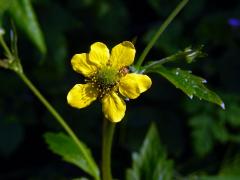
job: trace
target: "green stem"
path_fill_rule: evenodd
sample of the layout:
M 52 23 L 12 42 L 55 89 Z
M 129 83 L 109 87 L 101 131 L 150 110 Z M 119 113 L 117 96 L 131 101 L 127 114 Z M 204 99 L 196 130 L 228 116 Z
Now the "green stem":
M 167 57 L 160 60 L 155 61 L 152 63 L 143 67 L 144 71 L 141 72 L 143 73 L 145 72 L 152 67 L 157 65 L 161 65 L 168 62 L 173 61 L 176 59 L 172 58 L 172 56 L 168 57 Z
M 183 56 L 187 54 L 184 52 L 179 52 L 175 54 L 159 60 L 154 61 L 147 65 L 143 66 L 141 73 L 147 72 L 149 69 L 157 65 L 161 65 L 166 63 L 169 62 L 174 61 L 182 57 L 185 57 Z
M 115 128 L 115 124 L 111 122 L 107 119 L 104 118 L 103 127 L 103 133 L 102 150 L 102 176 L 103 180 L 112 180 L 111 167 L 111 154 L 112 142 Z
M 6 53 L 6 55 L 9 59 L 13 59 L 11 58 L 13 57 L 11 52 L 5 42 L 2 36 L 0 36 L 0 42 L 2 46 Z
M 173 11 L 163 23 L 158 30 L 146 47 L 140 56 L 137 63 L 136 64 L 136 68 L 139 69 L 143 62 L 149 52 L 160 36 L 164 31 L 177 15 L 183 8 L 186 4 L 187 4 L 188 0 L 182 0 Z
M 86 160 L 89 164 L 92 169 L 94 169 L 94 165 L 90 159 L 88 157 L 87 153 L 85 149 L 80 142 L 78 138 L 69 126 L 56 110 L 53 107 L 43 96 L 39 91 L 32 83 L 24 73 L 19 73 L 17 72 L 18 75 L 25 83 L 30 89 L 38 98 L 47 109 L 61 125 L 68 134 L 73 140 L 81 151 L 82 151 L 84 156 L 85 156 Z M 101 179 L 97 176 L 95 178 L 97 180 Z

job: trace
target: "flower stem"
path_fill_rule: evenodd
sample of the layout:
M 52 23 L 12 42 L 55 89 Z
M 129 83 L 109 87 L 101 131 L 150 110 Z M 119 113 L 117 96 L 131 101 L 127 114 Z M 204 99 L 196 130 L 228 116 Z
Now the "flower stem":
M 5 42 L 2 36 L 0 36 L 0 43 L 2 46 L 5 52 L 7 57 L 10 59 L 12 59 L 12 54 Z
M 104 118 L 103 127 L 103 132 L 102 149 L 102 176 L 103 180 L 112 180 L 111 167 L 111 153 L 112 143 L 115 127 L 115 123 L 110 122 L 108 119 Z
M 93 169 L 94 169 L 94 165 L 90 159 L 88 157 L 87 153 L 85 149 L 82 145 L 75 133 L 72 130 L 66 122 L 61 116 L 54 108 L 43 96 L 39 91 L 32 83 L 24 73 L 21 73 L 17 72 L 17 74 L 24 82 L 30 89 L 38 98 L 47 109 L 54 117 L 60 124 L 68 134 L 73 140 L 81 151 L 82 151 L 84 156 L 85 156 L 86 160 L 92 168 Z M 97 180 L 101 179 L 97 176 L 95 178 Z
M 140 56 L 137 62 L 135 67 L 138 69 L 139 69 L 143 62 L 149 52 L 160 36 L 168 26 L 173 20 L 186 4 L 187 4 L 188 0 L 182 0 L 173 11 L 163 23 L 158 30 L 146 47 Z
M 152 63 L 143 67 L 144 70 L 141 72 L 143 73 L 147 72 L 150 68 L 151 70 L 151 67 L 153 67 L 157 65 L 161 65 L 168 62 L 174 61 L 176 59 L 171 58 L 172 56 L 168 57 L 167 57 L 160 60 L 155 61 Z

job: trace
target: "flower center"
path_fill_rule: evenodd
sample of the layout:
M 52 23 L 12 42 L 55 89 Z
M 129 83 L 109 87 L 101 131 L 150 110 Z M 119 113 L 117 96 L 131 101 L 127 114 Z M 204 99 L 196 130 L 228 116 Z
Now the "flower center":
M 117 69 L 110 66 L 106 66 L 95 72 L 95 73 L 90 79 L 86 79 L 86 81 L 93 85 L 91 86 L 96 89 L 98 93 L 99 98 L 103 98 L 103 97 L 115 88 L 120 78 L 122 73 L 117 70 Z
M 105 66 L 107 67 L 104 67 L 98 71 L 96 75 L 97 83 L 104 87 L 109 87 L 110 85 L 110 87 L 115 85 L 119 79 L 119 74 L 118 70 L 109 66 Z
M 116 91 L 117 89 L 117 85 L 121 77 L 125 76 L 129 71 L 127 67 L 124 67 L 119 70 L 110 66 L 106 66 L 94 73 L 94 74 L 90 79 L 86 79 L 86 82 L 90 83 L 94 89 L 95 88 L 97 90 L 99 98 L 103 98 L 104 96 L 112 91 Z

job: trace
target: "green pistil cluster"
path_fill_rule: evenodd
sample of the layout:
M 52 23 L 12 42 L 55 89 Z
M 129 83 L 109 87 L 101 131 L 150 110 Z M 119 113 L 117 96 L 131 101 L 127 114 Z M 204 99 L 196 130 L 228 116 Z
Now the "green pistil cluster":
M 119 79 L 119 74 L 118 70 L 117 70 L 114 68 L 107 66 L 98 71 L 97 76 L 96 74 L 98 83 L 102 84 L 101 85 L 106 87 L 109 86 L 115 85 L 116 83 Z
M 105 95 L 112 91 L 115 86 L 116 88 L 117 83 L 118 83 L 121 76 L 121 73 L 116 69 L 109 66 L 105 66 L 107 67 L 104 67 L 97 72 L 91 77 L 90 82 L 92 84 L 93 88 L 97 90 L 99 97 L 101 98 Z

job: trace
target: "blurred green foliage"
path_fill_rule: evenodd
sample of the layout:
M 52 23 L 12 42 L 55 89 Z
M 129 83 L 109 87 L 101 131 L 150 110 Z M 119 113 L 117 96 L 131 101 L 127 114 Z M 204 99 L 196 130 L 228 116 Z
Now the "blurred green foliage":
M 231 95 L 227 95 L 223 96 L 226 103 L 227 103 L 227 107 L 225 111 L 220 110 L 216 110 L 215 108 L 210 105 L 206 105 L 202 103 L 196 107 L 192 107 L 188 103 L 187 107 L 187 111 L 189 112 L 190 117 L 189 121 L 189 125 L 192 129 L 192 135 L 194 148 L 198 155 L 204 156 L 213 150 L 214 145 L 218 142 L 219 143 L 240 143 L 240 133 L 238 130 L 240 127 L 240 100 L 238 95 Z
M 226 105 L 226 110 L 196 99 L 191 100 L 171 85 L 163 78 L 152 74 L 153 84 L 151 89 L 137 100 L 128 102 L 126 116 L 117 131 L 113 152 L 113 175 L 119 179 L 125 179 L 125 169 L 132 167 L 131 152 L 138 152 L 146 133 L 146 128 L 152 120 L 158 128 L 161 141 L 161 147 L 166 147 L 167 159 L 174 161 L 174 177 L 194 179 L 223 179 L 238 178 L 239 156 L 239 123 L 239 93 L 240 89 L 239 78 L 240 63 L 239 58 L 240 27 L 227 24 L 230 18 L 240 18 L 240 2 L 236 0 L 222 2 L 218 1 L 192 0 L 162 35 L 146 60 L 150 61 L 168 56 L 191 45 L 196 46 L 205 44 L 204 50 L 209 56 L 187 66 L 179 61 L 178 66 L 183 69 L 191 69 L 193 73 L 208 80 L 208 86 L 212 89 L 222 93 L 222 98 Z M 5 28 L 7 35 L 11 27 L 11 19 L 17 25 L 19 53 L 26 73 L 49 100 L 68 121 L 78 135 L 93 150 L 93 154 L 99 165 L 100 161 L 101 129 L 101 109 L 98 103 L 84 110 L 73 109 L 66 104 L 66 94 L 74 84 L 83 82 L 83 78 L 71 70 L 70 59 L 75 53 L 86 52 L 90 44 L 96 41 L 102 41 L 112 46 L 124 40 L 130 40 L 136 37 L 137 57 L 139 55 L 152 35 L 179 1 L 175 0 L 146 0 L 136 3 L 132 1 L 120 0 L 101 1 L 85 0 L 58 1 L 54 0 L 16 1 L 20 7 L 15 13 L 10 11 L 12 1 L 0 0 L 1 25 Z M 69 179 L 77 177 L 86 176 L 84 172 L 62 161 L 50 152 L 42 137 L 46 131 L 57 131 L 61 129 L 51 116 L 32 94 L 12 72 L 1 69 L 0 74 L 0 158 L 1 164 L 0 179 Z M 37 31 L 25 26 L 30 22 Z M 41 54 L 45 46 L 47 50 L 45 57 Z M 19 3 L 31 3 L 30 8 Z M 13 15 L 20 12 L 25 17 Z M 32 18 L 27 17 L 28 13 L 33 14 Z
M 20 27 L 36 46 L 40 51 L 41 53 L 45 54 L 46 52 L 46 47 L 42 32 L 40 28 L 34 11 L 32 7 L 31 2 L 30 0 L 17 0 L 19 1 L 11 0 L 8 1 L 2 0 L 0 2 L 0 22 L 1 26 L 4 16 L 5 11 L 7 11 L 14 22 L 15 23 Z
M 143 180 L 147 179 L 158 180 L 160 179 L 169 180 L 173 179 L 173 162 L 169 160 L 167 160 L 167 155 L 165 151 L 160 142 L 159 136 L 155 125 L 153 124 L 152 124 L 148 131 L 148 132 L 145 138 L 139 153 L 134 153 L 132 159 L 133 157 L 133 165 L 132 169 L 128 169 L 127 172 L 126 179 L 129 180 Z
M 83 170 L 94 177 L 99 177 L 100 173 L 95 162 L 92 158 L 90 150 L 88 149 L 86 145 L 81 142 L 82 147 L 84 147 L 85 152 L 83 152 L 75 143 L 70 137 L 62 133 L 57 133 L 59 134 L 53 133 L 46 133 L 44 136 L 47 144 L 48 144 L 50 149 L 55 153 L 58 155 L 62 156 L 65 161 L 73 164 L 77 166 L 81 169 Z M 91 165 L 88 160 L 89 158 L 91 161 Z M 87 158 L 85 153 L 86 151 L 87 153 Z

